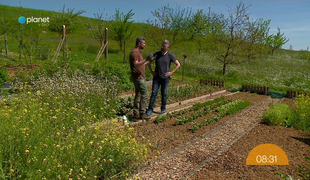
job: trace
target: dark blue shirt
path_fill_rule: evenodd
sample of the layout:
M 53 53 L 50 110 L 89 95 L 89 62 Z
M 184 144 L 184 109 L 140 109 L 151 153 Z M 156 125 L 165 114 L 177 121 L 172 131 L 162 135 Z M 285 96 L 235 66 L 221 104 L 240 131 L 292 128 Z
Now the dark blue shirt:
M 162 79 L 166 79 L 169 77 L 165 77 L 165 74 L 168 72 L 170 72 L 170 67 L 172 62 L 174 63 L 177 59 L 175 57 L 172 53 L 168 52 L 164 55 L 163 55 L 161 51 L 159 51 L 155 53 L 154 56 L 156 55 L 155 65 L 156 65 L 155 69 L 156 75 L 157 76 Z

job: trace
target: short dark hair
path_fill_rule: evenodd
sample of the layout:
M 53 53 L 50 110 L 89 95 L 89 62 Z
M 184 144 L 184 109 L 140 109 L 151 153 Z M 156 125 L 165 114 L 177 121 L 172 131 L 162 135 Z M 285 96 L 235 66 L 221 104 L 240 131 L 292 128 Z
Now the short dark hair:
M 145 42 L 145 37 L 137 37 L 136 41 L 136 45 L 138 45 L 138 43 L 142 42 L 144 40 Z
M 162 44 L 168 44 L 170 47 L 170 41 L 168 40 L 164 40 Z

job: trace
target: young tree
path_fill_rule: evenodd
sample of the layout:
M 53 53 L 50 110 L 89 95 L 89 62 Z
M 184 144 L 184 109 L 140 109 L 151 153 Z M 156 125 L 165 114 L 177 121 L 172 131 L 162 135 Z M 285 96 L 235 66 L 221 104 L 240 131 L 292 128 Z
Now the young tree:
M 126 14 L 122 13 L 124 12 L 120 13 L 119 9 L 115 9 L 115 13 L 112 17 L 113 22 L 112 23 L 112 30 L 111 35 L 112 33 L 112 39 L 113 39 L 119 42 L 120 49 L 123 50 L 123 42 L 131 37 L 132 34 L 134 29 L 133 28 L 133 21 L 131 21 L 132 18 L 134 14 L 132 11 L 132 9 L 128 12 Z
M 4 41 L 5 47 L 6 57 L 8 57 L 8 50 L 7 35 L 7 26 L 5 21 L 3 17 L 3 14 L 2 17 L 2 24 L 0 24 L 0 35 L 4 35 Z M 2 45 L 1 47 L 1 55 L 2 53 Z
M 181 8 L 178 4 L 175 9 L 172 8 L 167 5 L 157 9 L 156 10 L 151 12 L 155 18 L 155 20 L 148 20 L 147 22 L 148 26 L 149 24 L 147 32 L 145 36 L 147 37 L 149 45 L 157 48 L 160 49 L 163 40 L 165 39 L 169 39 L 171 43 L 171 46 L 177 42 L 182 41 L 184 37 L 183 35 L 186 33 L 186 24 L 190 18 L 191 12 L 191 10 L 187 8 Z
M 103 13 L 98 13 L 94 14 L 96 20 L 95 24 L 90 23 L 92 22 L 86 23 L 86 27 L 88 30 L 88 35 L 92 38 L 96 39 L 100 44 L 100 48 L 104 42 L 105 38 L 105 31 L 106 25 L 104 20 Z
M 241 1 L 234 9 L 229 10 L 229 17 L 225 19 L 224 15 L 218 15 L 214 13 L 211 18 L 211 27 L 208 36 L 209 49 L 213 49 L 212 54 L 217 60 L 223 64 L 222 70 L 224 76 L 226 72 L 226 68 L 228 64 L 233 64 L 245 62 L 245 60 L 238 57 L 242 51 L 243 42 L 247 41 L 244 38 L 243 33 L 248 24 L 248 16 L 247 9 Z
M 269 25 L 271 20 L 267 20 L 265 21 L 261 18 L 254 21 L 248 22 L 249 23 L 248 26 L 245 30 L 244 34 L 245 36 L 244 49 L 243 54 L 244 52 L 244 56 L 246 56 L 248 60 L 248 62 L 251 62 L 251 59 L 255 57 L 262 52 L 263 49 L 266 45 L 264 40 L 266 36 L 269 32 Z
M 21 60 L 23 51 L 24 51 L 25 44 L 28 43 L 25 40 L 25 24 L 22 24 L 18 23 L 17 19 L 14 19 L 14 21 L 10 23 L 8 27 L 7 28 L 8 32 L 17 40 L 19 45 L 18 44 L 19 50 L 19 60 Z
M 194 40 L 198 42 L 199 48 L 199 54 L 200 54 L 202 47 L 203 44 L 206 39 L 206 35 L 209 31 L 210 27 L 210 17 L 202 12 L 204 11 L 202 10 L 198 10 L 196 14 L 192 14 L 191 18 L 188 20 L 186 30 L 187 33 L 190 34 L 190 40 Z
M 66 30 L 73 30 L 75 25 L 81 22 L 80 21 L 78 17 L 78 16 L 86 12 L 85 10 L 80 10 L 75 12 L 74 9 L 72 9 L 68 8 L 66 13 L 65 9 L 65 5 L 64 4 L 62 11 L 61 9 L 60 13 L 54 13 L 50 19 L 49 25 L 49 29 L 54 32 L 58 32 L 56 33 L 62 32 L 63 26 L 64 25 L 66 25 Z
M 280 48 L 280 47 L 285 44 L 290 40 L 285 37 L 284 38 L 284 33 L 282 33 L 280 32 L 280 28 L 278 27 L 277 29 L 278 31 L 276 35 L 272 35 L 268 36 L 267 41 L 268 45 L 272 48 L 272 55 L 273 55 L 275 50 Z

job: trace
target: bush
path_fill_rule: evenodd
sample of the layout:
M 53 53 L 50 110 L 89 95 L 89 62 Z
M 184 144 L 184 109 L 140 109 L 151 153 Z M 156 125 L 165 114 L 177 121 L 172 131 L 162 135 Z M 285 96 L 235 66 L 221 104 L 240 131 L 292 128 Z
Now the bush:
M 0 86 L 1 88 L 8 79 L 7 71 L 3 69 L 0 69 Z
M 128 91 L 129 90 L 133 90 L 134 88 L 134 86 L 131 80 L 131 77 L 129 64 L 126 64 L 122 65 L 122 67 L 110 65 L 105 63 L 101 63 L 99 62 L 94 65 L 91 71 L 91 74 L 94 75 L 98 75 L 99 73 L 103 71 L 105 76 L 108 77 L 113 77 L 111 78 L 117 77 L 117 88 L 120 90 Z
M 274 105 L 272 103 L 270 109 L 264 112 L 263 117 L 263 122 L 269 125 L 281 125 L 291 127 L 295 125 L 296 123 L 296 117 L 294 112 L 291 108 L 291 107 L 286 104 L 282 104 Z
M 296 107 L 295 111 L 296 111 L 298 117 L 298 121 L 297 128 L 301 130 L 309 130 L 310 124 L 310 97 L 308 96 L 300 95 L 302 96 L 298 96 L 296 103 Z

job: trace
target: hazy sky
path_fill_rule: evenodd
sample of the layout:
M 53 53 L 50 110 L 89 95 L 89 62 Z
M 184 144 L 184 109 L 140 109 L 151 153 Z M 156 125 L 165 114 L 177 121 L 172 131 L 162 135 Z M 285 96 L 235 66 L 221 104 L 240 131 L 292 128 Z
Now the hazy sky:
M 132 9 L 134 14 L 133 19 L 136 22 L 145 22 L 145 20 L 154 18 L 151 12 L 161 7 L 169 4 L 170 7 L 175 8 L 177 4 L 182 8 L 191 8 L 193 12 L 197 12 L 198 9 L 203 9 L 205 13 L 208 13 L 210 8 L 212 12 L 227 14 L 230 8 L 235 8 L 240 1 L 238 0 L 160 0 L 109 0 L 55 0 L 51 1 L 47 0 L 0 0 L 0 5 L 19 6 L 26 8 L 49 10 L 57 12 L 61 10 L 64 4 L 68 8 L 73 8 L 76 10 L 84 10 L 87 12 L 81 15 L 94 18 L 94 13 L 102 12 L 110 17 L 115 13 L 115 9 L 119 9 L 122 12 L 126 13 Z M 244 6 L 250 6 L 247 11 L 250 15 L 250 18 L 255 20 L 262 17 L 265 20 L 271 19 L 270 28 L 270 34 L 277 34 L 277 27 L 279 27 L 284 34 L 285 37 L 289 38 L 289 42 L 282 47 L 285 49 L 289 49 L 291 44 L 294 50 L 307 50 L 307 47 L 310 46 L 310 0 L 243 0 Z

